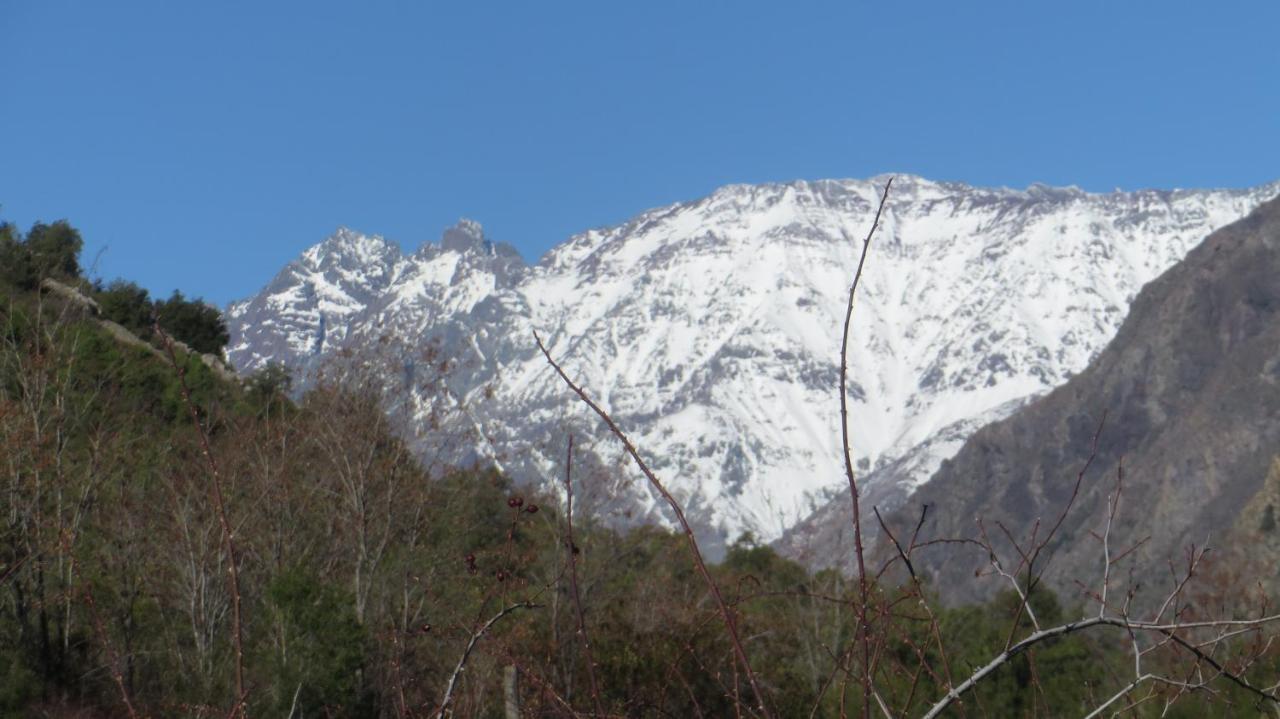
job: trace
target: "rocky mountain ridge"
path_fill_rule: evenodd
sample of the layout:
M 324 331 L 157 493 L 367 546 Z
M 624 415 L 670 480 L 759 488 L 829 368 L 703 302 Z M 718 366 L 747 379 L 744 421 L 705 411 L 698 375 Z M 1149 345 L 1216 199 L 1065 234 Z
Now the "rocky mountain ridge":
M 1280 201 L 1267 202 L 1251 215 L 1214 233 L 1140 292 L 1116 337 L 1083 372 L 1010 417 L 980 429 L 911 498 L 895 521 L 901 526 L 914 524 L 921 504 L 931 506 L 922 537 L 977 537 L 979 518 L 991 529 L 990 538 L 1012 567 L 1017 557 L 1002 528 L 1028 548 L 1039 521 L 1041 535 L 1070 502 L 1080 471 L 1088 466 L 1071 510 L 1043 557 L 1047 581 L 1064 596 L 1079 596 L 1079 585 L 1095 587 L 1102 568 L 1101 538 L 1123 466 L 1122 495 L 1110 538 L 1115 553 L 1137 544 L 1137 553 L 1114 573 L 1117 588 L 1131 582 L 1157 596 L 1170 590 L 1170 565 L 1184 569 L 1187 548 L 1248 548 L 1218 569 L 1236 569 L 1252 583 L 1275 584 L 1275 552 L 1280 543 L 1274 519 L 1280 448 Z M 989 561 L 982 551 L 923 552 L 915 561 L 954 601 L 982 595 L 972 578 Z
M 493 243 L 469 220 L 408 255 L 391 242 L 343 229 L 290 264 L 258 295 L 230 307 L 231 361 L 244 372 L 276 360 L 304 372 L 333 354 L 391 336 L 404 346 L 407 425 L 446 413 L 465 439 L 448 449 L 457 459 L 495 461 L 520 481 L 555 483 L 561 472 L 565 435 L 572 431 L 602 476 L 621 478 L 599 492 L 619 521 L 661 520 L 660 503 L 619 458 L 618 449 L 551 374 L 532 344 L 536 327 L 564 366 L 627 429 L 708 536 L 729 541 L 745 532 L 771 542 L 839 495 L 843 481 L 835 394 L 839 336 L 847 285 L 885 177 L 855 180 L 728 186 L 695 201 L 650 210 L 621 225 L 577 234 L 529 267 L 510 246 Z M 854 447 L 868 490 L 893 505 L 926 480 L 974 431 L 1066 381 L 1085 366 L 1115 334 L 1139 288 L 1179 260 L 1215 228 L 1229 224 L 1280 191 L 1280 183 L 1251 189 L 1089 193 L 1073 188 L 992 189 L 899 176 L 873 247 L 854 317 L 850 384 Z M 451 365 L 444 388 L 415 374 L 411 352 L 428 344 Z

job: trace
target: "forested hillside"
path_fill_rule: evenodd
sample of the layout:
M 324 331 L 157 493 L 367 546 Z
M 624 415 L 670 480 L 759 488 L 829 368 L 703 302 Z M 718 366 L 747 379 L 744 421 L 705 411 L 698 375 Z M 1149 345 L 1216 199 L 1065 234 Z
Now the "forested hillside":
M 573 492 L 602 478 L 569 473 L 556 496 L 517 495 L 508 478 L 479 468 L 426 468 L 390 430 L 376 374 L 340 357 L 301 398 L 288 398 L 288 374 L 270 367 L 242 382 L 224 380 L 216 368 L 227 335 L 216 312 L 177 293 L 158 303 L 129 282 L 93 283 L 81 276 L 78 233 L 66 223 L 0 229 L 0 712 L 15 717 L 320 716 L 846 716 L 883 702 L 896 715 L 921 715 L 1016 640 L 1081 615 L 1081 607 L 1023 583 L 987 604 L 943 610 L 936 597 L 948 589 L 912 581 L 895 557 L 866 586 L 830 571 L 814 575 L 746 538 L 730 548 L 724 562 L 699 573 L 684 536 L 648 527 L 620 535 L 571 510 Z M 958 716 L 1083 715 L 1134 681 L 1126 631 L 1063 632 L 1017 650 L 948 709 Z M 1152 682 L 1133 716 L 1249 712 L 1262 701 L 1252 685 L 1274 676 L 1277 656 L 1253 626 L 1217 643 L 1212 666 L 1168 643 L 1145 655 L 1150 670 L 1168 677 L 1191 666 L 1183 687 Z M 874 677 L 874 697 L 864 693 L 863 675 Z

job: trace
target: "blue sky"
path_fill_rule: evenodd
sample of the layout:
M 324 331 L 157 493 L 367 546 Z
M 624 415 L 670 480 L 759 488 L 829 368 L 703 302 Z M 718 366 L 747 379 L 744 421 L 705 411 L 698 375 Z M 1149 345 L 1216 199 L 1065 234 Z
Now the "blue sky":
M 1280 4 L 1220 2 L 631 2 L 118 2 L 0 1 L 0 217 L 21 224 L 65 217 L 81 228 L 102 277 L 127 276 L 164 295 L 175 287 L 220 303 L 255 292 L 286 262 L 342 224 L 389 237 L 412 249 L 464 215 L 481 221 L 492 238 L 513 243 L 531 260 L 578 230 L 620 222 L 646 208 L 703 195 L 723 184 L 911 172 L 934 178 L 1019 187 L 1038 181 L 1092 189 L 1253 185 L 1280 177 Z

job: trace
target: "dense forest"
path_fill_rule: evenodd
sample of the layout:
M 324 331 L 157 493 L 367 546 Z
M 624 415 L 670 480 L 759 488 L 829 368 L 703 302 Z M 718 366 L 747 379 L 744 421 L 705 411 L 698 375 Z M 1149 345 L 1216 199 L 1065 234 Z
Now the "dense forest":
M 0 616 L 0 715 L 66 717 L 131 716 L 505 716 L 838 717 L 868 713 L 920 715 L 995 656 L 1011 655 L 945 711 L 948 716 L 1084 716 L 1134 681 L 1131 631 L 1066 632 L 1009 652 L 1021 638 L 1088 613 L 1081 597 L 1057 598 L 1029 580 L 986 604 L 954 607 L 938 600 L 947 588 L 925 586 L 898 566 L 869 576 L 869 588 L 835 572 L 813 573 L 745 537 L 702 577 L 683 535 L 654 527 L 617 532 L 570 507 L 577 476 L 552 492 L 536 491 L 483 466 L 429 471 L 394 433 L 384 411 L 386 389 L 359 371 L 321 373 L 300 396 L 279 367 L 236 382 L 224 380 L 201 355 L 220 355 L 228 336 L 216 309 L 178 293 L 158 301 L 132 282 L 93 282 L 82 276 L 79 233 L 66 222 L 0 228 Z M 1216 644 L 1210 663 L 1174 641 L 1154 648 L 1143 660 L 1164 676 L 1186 670 L 1185 687 L 1155 681 L 1110 708 L 1126 716 L 1251 715 L 1268 707 L 1242 681 L 1265 685 L 1280 661 L 1268 638 L 1251 628 Z M 1209 589 L 1178 602 L 1243 616 L 1246 593 L 1223 576 Z M 877 697 L 864 696 L 858 621 L 869 614 L 877 618 L 873 660 Z M 725 624 L 734 628 L 760 687 L 754 691 Z M 86 303 L 50 287 L 73 288 Z M 119 326 L 141 342 L 121 341 Z

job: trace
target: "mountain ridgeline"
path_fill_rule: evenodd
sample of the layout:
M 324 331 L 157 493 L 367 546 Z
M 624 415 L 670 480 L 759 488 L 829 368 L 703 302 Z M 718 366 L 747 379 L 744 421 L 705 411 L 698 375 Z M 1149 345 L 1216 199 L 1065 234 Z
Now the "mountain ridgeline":
M 1113 496 L 1123 467 L 1121 500 L 1110 540 L 1117 549 L 1145 541 L 1134 563 L 1134 578 L 1160 592 L 1169 589 L 1168 562 L 1185 566 L 1188 546 L 1235 549 L 1234 570 L 1274 588 L 1277 539 L 1274 517 L 1280 478 L 1274 467 L 1280 456 L 1280 200 L 1272 200 L 1244 219 L 1212 234 L 1182 261 L 1147 285 L 1138 295 L 1116 337 L 1082 373 L 1010 417 L 981 429 L 913 495 L 898 522 L 910 527 L 922 504 L 932 507 L 924 532 L 927 537 L 976 537 L 980 518 L 991 529 L 993 542 L 1010 548 L 994 528 L 1002 522 L 1020 542 L 1026 542 L 1038 521 L 1043 533 L 1070 500 L 1079 472 L 1088 464 L 1078 495 L 1050 549 L 1055 557 L 1045 578 L 1057 589 L 1070 592 L 1076 581 L 1090 583 L 1101 573 L 1100 537 L 1106 526 L 1108 497 Z M 924 553 L 919 561 L 940 585 L 961 590 L 988 558 L 978 552 Z M 1094 461 L 1088 465 L 1095 433 L 1098 438 Z
M 344 229 L 301 255 L 256 296 L 230 306 L 230 361 L 246 372 L 276 361 L 295 369 L 301 380 L 334 357 L 378 350 L 387 380 L 403 384 L 393 413 L 421 456 L 444 463 L 492 462 L 521 484 L 553 484 L 562 474 L 563 444 L 570 433 L 579 439 L 583 466 L 596 474 L 594 506 L 618 524 L 665 521 L 660 501 L 620 456 L 620 449 L 554 376 L 532 343 L 535 328 L 548 340 L 551 352 L 633 437 L 713 547 L 749 532 L 804 556 L 825 520 L 846 513 L 835 394 L 840 329 L 847 288 L 885 179 L 881 178 L 725 187 L 702 199 L 647 211 L 624 224 L 575 235 L 531 266 L 468 220 L 409 255 L 389 241 Z M 1250 189 L 1089 193 L 1073 188 L 988 189 L 905 176 L 896 180 L 863 280 L 852 330 L 850 386 L 854 452 L 871 505 L 897 506 L 978 428 L 1003 417 L 1082 371 L 1115 334 L 1140 288 L 1176 262 L 1213 230 L 1240 218 L 1280 190 L 1280 183 Z

